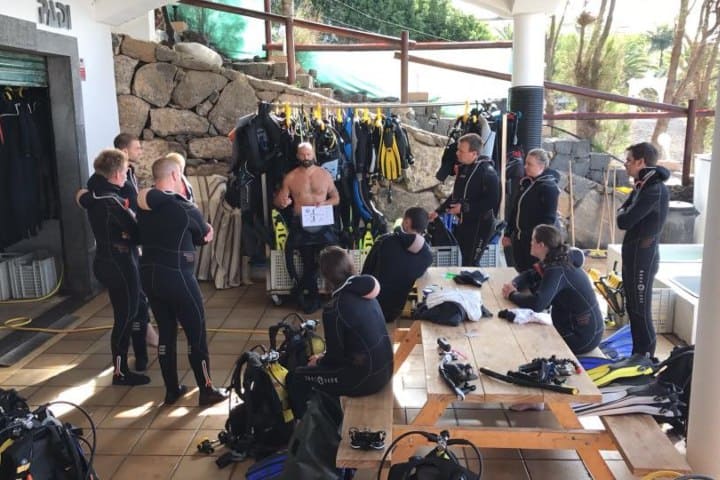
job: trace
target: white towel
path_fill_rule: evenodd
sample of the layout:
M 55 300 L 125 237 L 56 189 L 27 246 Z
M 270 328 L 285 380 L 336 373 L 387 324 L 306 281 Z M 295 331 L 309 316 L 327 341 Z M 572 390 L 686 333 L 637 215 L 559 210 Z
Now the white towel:
M 479 291 L 466 289 L 458 290 L 443 290 L 435 291 L 426 296 L 425 302 L 429 309 L 444 302 L 453 302 L 458 303 L 465 311 L 469 321 L 479 321 L 482 317 L 482 298 Z

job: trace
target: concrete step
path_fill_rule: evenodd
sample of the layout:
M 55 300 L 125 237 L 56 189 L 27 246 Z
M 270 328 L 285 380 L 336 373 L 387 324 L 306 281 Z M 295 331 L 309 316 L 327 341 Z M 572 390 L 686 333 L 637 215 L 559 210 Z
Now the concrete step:
M 334 92 L 332 88 L 326 87 L 316 87 L 308 89 L 311 91 L 329 98 L 334 98 L 333 95 Z

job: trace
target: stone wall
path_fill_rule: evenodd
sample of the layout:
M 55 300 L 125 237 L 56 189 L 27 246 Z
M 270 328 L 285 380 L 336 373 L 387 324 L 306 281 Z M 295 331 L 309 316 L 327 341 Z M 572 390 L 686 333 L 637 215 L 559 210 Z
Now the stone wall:
M 543 148 L 550 153 L 551 167 L 560 173 L 560 186 L 561 192 L 558 208 L 561 219 L 568 233 L 571 229 L 570 201 L 570 187 L 568 172 L 571 168 L 573 173 L 572 196 L 575 233 L 575 242 L 578 247 L 595 249 L 598 245 L 598 236 L 600 248 L 605 248 L 607 244 L 621 242 L 625 231 L 615 229 L 614 240 L 612 234 L 616 210 L 628 196 L 616 189 L 613 196 L 613 175 L 618 187 L 627 187 L 631 184 L 622 163 L 607 154 L 591 152 L 589 140 L 575 140 L 548 138 L 543 140 Z
M 137 174 L 142 184 L 150 184 L 150 166 L 155 159 L 171 151 L 182 153 L 188 160 L 188 174 L 227 173 L 233 147 L 227 136 L 239 117 L 257 111 L 258 101 L 299 103 L 310 105 L 334 103 L 333 99 L 279 82 L 259 79 L 225 66 L 217 53 L 198 44 L 178 44 L 172 49 L 155 43 L 136 40 L 126 36 L 115 36 L 113 40 L 117 94 L 121 131 L 141 137 L 144 151 Z M 400 183 L 393 186 L 394 197 L 392 203 L 387 202 L 381 186 L 376 186 L 378 206 L 389 217 L 394 219 L 410 206 L 420 205 L 433 210 L 447 194 L 449 188 L 441 186 L 434 176 L 448 138 L 407 126 L 415 162 Z M 393 111 L 404 121 L 411 121 L 412 115 L 408 109 L 398 109 Z

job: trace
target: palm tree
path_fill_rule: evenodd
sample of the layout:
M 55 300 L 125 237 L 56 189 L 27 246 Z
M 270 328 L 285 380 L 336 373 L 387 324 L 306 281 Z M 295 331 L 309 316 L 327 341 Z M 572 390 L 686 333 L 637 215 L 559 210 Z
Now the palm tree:
M 674 33 L 672 29 L 667 25 L 661 25 L 656 28 L 655 31 L 649 31 L 645 34 L 650 42 L 649 52 L 659 51 L 659 69 L 662 69 L 664 52 L 668 48 L 672 46 Z

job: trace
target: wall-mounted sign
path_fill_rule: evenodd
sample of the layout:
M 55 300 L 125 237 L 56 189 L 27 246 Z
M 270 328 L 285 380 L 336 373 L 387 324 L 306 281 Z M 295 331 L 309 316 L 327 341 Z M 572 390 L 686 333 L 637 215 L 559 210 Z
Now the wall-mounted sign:
M 38 19 L 39 23 L 52 27 L 70 29 L 72 28 L 71 19 L 71 14 L 70 5 L 50 0 L 37 0 L 38 6 Z

